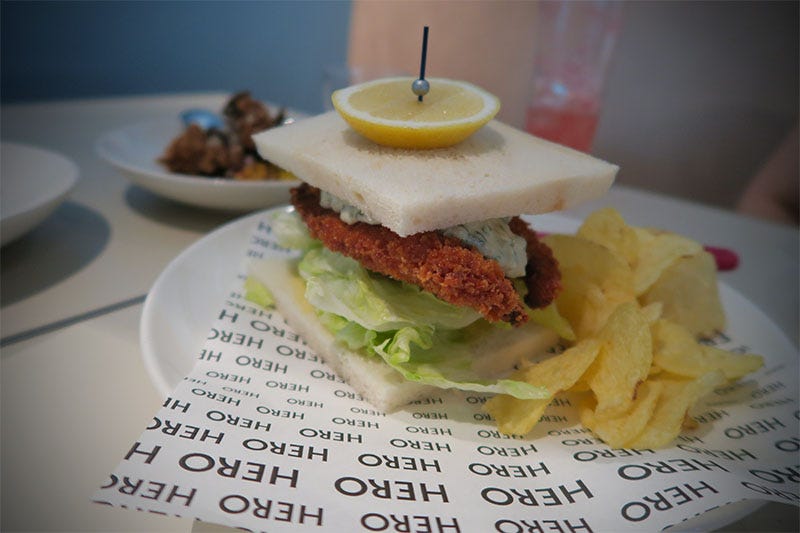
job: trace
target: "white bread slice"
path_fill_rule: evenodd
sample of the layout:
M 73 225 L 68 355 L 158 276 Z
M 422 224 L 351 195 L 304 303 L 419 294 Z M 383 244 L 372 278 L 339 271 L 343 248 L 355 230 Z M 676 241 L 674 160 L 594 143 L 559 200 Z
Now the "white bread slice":
M 413 150 L 384 147 L 376 144 L 352 130 L 335 111 L 268 130 L 253 136 L 261 156 L 295 174 L 299 179 L 342 198 L 402 236 L 490 218 L 557 211 L 605 194 L 615 178 L 618 167 L 574 150 L 535 137 L 497 121 L 492 121 L 466 140 L 452 147 L 432 150 Z
M 313 307 L 304 299 L 305 286 L 303 281 L 296 273 L 296 260 L 276 258 L 251 261 L 248 268 L 250 275 L 269 288 L 274 298 L 276 306 L 288 323 L 325 362 L 357 392 L 375 407 L 383 411 L 391 412 L 415 400 L 424 398 L 441 392 L 439 388 L 406 381 L 400 374 L 377 358 L 369 357 L 350 350 L 336 341 L 334 337 L 319 321 Z M 527 324 L 521 327 L 510 329 L 497 328 L 473 346 L 475 361 L 473 367 L 482 375 L 488 377 L 505 375 L 520 359 L 543 353 L 557 342 L 558 337 L 554 332 L 532 324 Z

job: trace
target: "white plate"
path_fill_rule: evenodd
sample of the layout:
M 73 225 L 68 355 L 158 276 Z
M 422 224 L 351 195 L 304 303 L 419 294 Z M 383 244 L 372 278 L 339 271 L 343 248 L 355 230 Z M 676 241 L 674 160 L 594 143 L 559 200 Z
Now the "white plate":
M 192 367 L 224 296 L 232 289 L 231 283 L 238 271 L 249 236 L 261 213 L 255 213 L 224 225 L 196 242 L 185 250 L 168 265 L 158 278 L 149 292 L 144 304 L 140 327 L 140 339 L 145 365 L 152 380 L 163 397 L 167 397 Z
M 178 117 L 153 120 L 124 127 L 104 134 L 96 143 L 96 149 L 99 155 L 132 182 L 158 195 L 183 203 L 200 207 L 234 211 L 250 211 L 288 202 L 290 188 L 297 183 L 293 181 L 239 181 L 230 179 L 201 177 L 169 172 L 157 161 L 173 138 L 181 132 L 183 127 Z
M 149 293 L 145 302 L 140 327 L 140 338 L 145 365 L 152 380 L 162 396 L 167 397 L 192 368 L 222 301 L 232 288 L 230 284 L 239 271 L 247 241 L 257 222 L 264 214 L 259 212 L 236 220 L 205 236 L 176 257 L 161 274 Z M 796 350 L 788 339 L 772 321 L 743 296 L 723 283 L 720 283 L 720 295 L 727 313 L 730 329 L 735 330 L 738 337 L 748 339 L 766 354 L 794 354 Z M 675 526 L 671 531 L 707 531 L 722 527 L 744 517 L 763 505 L 761 501 L 743 500 L 711 511 Z M 548 214 L 535 217 L 534 228 L 546 232 L 574 232 L 579 225 L 578 221 L 557 215 Z
M 0 231 L 0 245 L 4 245 L 20 237 L 44 221 L 64 200 L 76 184 L 79 174 L 78 168 L 72 161 L 60 154 L 32 146 L 14 143 L 2 142 L 0 146 Z

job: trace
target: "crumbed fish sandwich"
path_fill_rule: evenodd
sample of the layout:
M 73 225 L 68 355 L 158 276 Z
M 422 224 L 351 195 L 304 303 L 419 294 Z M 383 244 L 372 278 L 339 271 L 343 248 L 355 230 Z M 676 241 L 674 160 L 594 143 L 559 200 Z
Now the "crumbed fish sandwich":
M 545 350 L 558 341 L 557 312 L 551 308 L 561 285 L 558 265 L 551 252 L 521 216 L 557 211 L 604 194 L 613 182 L 618 167 L 490 120 L 456 144 L 425 149 L 381 145 L 355 130 L 340 109 L 253 136 L 260 156 L 297 176 L 303 183 L 292 190 L 292 210 L 277 215 L 271 224 L 281 244 L 299 252 L 289 260 L 269 259 L 252 263 L 250 275 L 268 288 L 285 319 L 334 370 L 377 408 L 391 410 L 436 391 L 432 387 L 507 394 L 520 398 L 544 398 L 549 394 L 539 387 L 507 378 L 519 358 Z

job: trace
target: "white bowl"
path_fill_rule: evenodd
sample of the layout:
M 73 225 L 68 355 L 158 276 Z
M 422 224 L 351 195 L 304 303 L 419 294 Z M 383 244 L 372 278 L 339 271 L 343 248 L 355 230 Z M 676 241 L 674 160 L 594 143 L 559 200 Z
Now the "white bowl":
M 36 227 L 48 217 L 66 198 L 75 185 L 79 175 L 78 167 L 71 160 L 57 153 L 28 145 L 6 142 L 1 142 L 0 150 L 0 245 L 4 245 L 17 239 Z

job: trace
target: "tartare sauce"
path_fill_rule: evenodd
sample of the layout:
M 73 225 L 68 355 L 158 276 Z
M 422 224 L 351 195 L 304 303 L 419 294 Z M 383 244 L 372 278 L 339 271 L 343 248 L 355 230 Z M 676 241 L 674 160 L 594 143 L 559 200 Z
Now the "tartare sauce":
M 482 221 L 472 222 L 455 226 L 442 230 L 443 234 L 455 237 L 476 248 L 487 258 L 496 260 L 500 265 L 508 278 L 524 277 L 527 263 L 526 240 L 512 231 L 509 225 L 510 218 L 495 218 Z
M 339 213 L 341 219 L 348 224 L 353 224 L 357 222 L 364 222 L 370 224 L 378 224 L 379 222 L 373 219 L 357 207 L 347 203 L 342 199 L 326 191 L 321 191 L 320 200 L 320 205 L 325 208 L 331 209 Z

